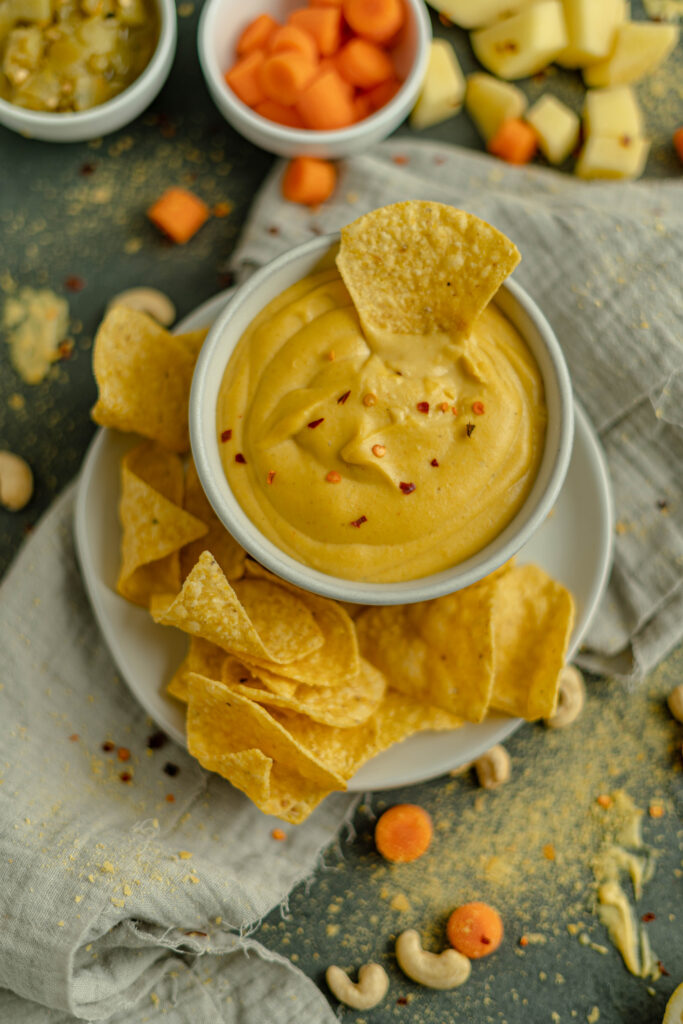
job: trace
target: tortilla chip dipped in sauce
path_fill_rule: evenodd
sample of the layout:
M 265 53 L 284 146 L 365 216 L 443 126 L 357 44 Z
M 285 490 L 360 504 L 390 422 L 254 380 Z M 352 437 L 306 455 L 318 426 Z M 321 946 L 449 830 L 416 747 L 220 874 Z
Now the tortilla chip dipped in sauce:
M 406 202 L 373 211 L 344 229 L 336 265 L 311 274 L 274 299 L 254 320 L 239 341 L 226 370 L 218 399 L 217 426 L 224 469 L 235 498 L 262 533 L 290 556 L 318 570 L 341 578 L 381 582 L 415 579 L 453 566 L 485 547 L 513 519 L 533 485 L 543 451 L 547 419 L 541 375 L 522 337 L 490 300 L 520 259 L 516 247 L 501 233 L 476 217 L 435 202 Z

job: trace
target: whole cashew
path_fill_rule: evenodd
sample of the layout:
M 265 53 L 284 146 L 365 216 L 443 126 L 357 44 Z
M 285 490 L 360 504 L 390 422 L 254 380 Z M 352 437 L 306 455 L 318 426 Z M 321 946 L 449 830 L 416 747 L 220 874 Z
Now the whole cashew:
M 582 674 L 573 666 L 567 665 L 561 670 L 559 684 L 559 693 L 557 710 L 553 716 L 544 720 L 547 727 L 552 728 L 563 728 L 573 723 L 581 713 L 585 702 L 585 687 Z
M 29 502 L 33 493 L 33 475 L 31 469 L 24 459 L 8 451 L 0 451 L 0 504 L 10 511 L 19 511 Z
M 176 315 L 175 307 L 169 298 L 159 290 L 147 287 L 139 287 L 126 290 L 114 296 L 108 303 L 107 312 L 118 306 L 124 306 L 128 308 L 149 314 L 160 324 L 167 327 L 174 322 Z
M 674 688 L 669 695 L 667 703 L 672 716 L 678 721 L 683 723 L 683 684 L 680 684 Z
M 358 971 L 358 983 L 353 983 L 342 969 L 333 965 L 328 967 L 326 973 L 326 979 L 328 986 L 335 997 L 341 1002 L 355 1009 L 364 1010 L 376 1006 L 386 995 L 389 985 L 389 980 L 386 972 L 380 964 L 374 963 L 369 963 L 362 966 Z
M 494 789 L 508 781 L 511 773 L 511 764 L 509 754 L 503 746 L 495 745 L 473 763 L 480 787 L 487 789 Z
M 419 984 L 433 989 L 450 989 L 460 986 L 468 979 L 471 969 L 470 960 L 454 949 L 450 948 L 436 954 L 423 950 L 418 932 L 412 928 L 403 932 L 397 939 L 395 949 L 398 965 L 407 976 Z

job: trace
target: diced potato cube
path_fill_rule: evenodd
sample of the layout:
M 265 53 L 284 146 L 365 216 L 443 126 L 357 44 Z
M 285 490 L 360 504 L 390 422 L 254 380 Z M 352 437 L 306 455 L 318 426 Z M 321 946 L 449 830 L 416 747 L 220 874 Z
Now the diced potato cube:
M 491 26 L 472 33 L 470 38 L 475 55 L 486 68 L 502 78 L 510 80 L 529 76 L 543 69 L 557 57 L 568 45 L 562 3 L 558 0 L 543 0 L 517 14 Z
M 627 18 L 624 0 L 563 0 L 566 25 L 569 43 L 566 49 L 557 57 L 556 62 L 565 67 L 572 68 L 583 67 L 606 57 L 611 51 L 617 26 Z
M 41 31 L 37 26 L 16 28 L 9 33 L 6 44 L 2 67 L 3 72 L 12 83 L 17 86 L 26 81 L 30 73 L 37 69 L 43 52 L 43 43 Z
M 122 23 L 130 25 L 143 25 L 148 18 L 148 13 L 142 0 L 117 0 L 117 12 L 118 18 Z
M 591 136 L 584 146 L 576 165 L 575 172 L 581 178 L 632 179 L 638 178 L 644 170 L 650 146 L 650 141 L 639 137 L 629 137 L 625 136 L 620 139 Z
M 636 82 L 656 69 L 667 57 L 675 47 L 679 37 L 679 27 L 672 24 L 641 22 L 625 22 L 617 27 L 612 50 L 607 58 L 584 69 L 583 75 L 586 86 L 603 87 Z
M 26 22 L 43 21 L 50 21 L 52 14 L 52 7 L 51 0 L 5 0 L 5 4 L 1 5 L 4 9 L 4 12 L 10 16 L 16 21 Z
M 587 90 L 583 111 L 584 126 L 587 135 L 594 136 L 618 138 L 622 136 L 636 137 L 644 135 L 644 126 L 642 114 L 633 90 L 628 86 L 617 86 L 612 88 Z
M 461 108 L 465 92 L 465 80 L 453 48 L 448 42 L 442 39 L 436 39 L 431 44 L 428 66 L 419 96 L 410 118 L 411 127 L 418 129 L 423 129 L 443 121 L 455 115 Z
M 572 152 L 578 143 L 580 127 L 580 120 L 576 113 L 555 97 L 549 94 L 543 94 L 527 113 L 525 118 L 536 131 L 540 148 L 551 164 L 561 164 Z
M 430 6 L 446 16 L 449 20 L 463 28 L 470 29 L 484 27 L 490 25 L 504 17 L 509 17 L 536 0 L 429 0 Z
M 48 68 L 29 76 L 25 83 L 15 89 L 12 99 L 13 103 L 26 108 L 40 111 L 45 110 L 51 111 L 57 109 L 61 93 L 60 82 L 59 78 Z
M 78 34 L 91 55 L 105 55 L 110 53 L 117 47 L 119 28 L 116 19 L 90 18 L 83 23 L 78 30 Z
M 503 121 L 521 117 L 527 107 L 527 98 L 519 88 L 483 72 L 475 72 L 467 77 L 465 101 L 466 108 L 483 138 L 487 142 L 495 135 Z

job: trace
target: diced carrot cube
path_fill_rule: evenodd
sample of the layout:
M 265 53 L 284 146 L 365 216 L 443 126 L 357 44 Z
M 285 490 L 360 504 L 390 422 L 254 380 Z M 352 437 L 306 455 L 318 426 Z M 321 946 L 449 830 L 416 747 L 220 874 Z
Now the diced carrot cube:
M 274 30 L 278 29 L 278 23 L 269 15 L 264 13 L 260 15 L 247 25 L 239 38 L 236 49 L 238 56 L 243 56 L 257 49 L 264 49 L 268 45 L 268 41 Z
M 225 73 L 225 81 L 242 102 L 251 107 L 263 101 L 267 97 L 260 82 L 260 71 L 265 60 L 265 53 L 261 50 L 254 50 L 235 64 L 230 70 Z
M 374 111 L 366 94 L 360 93 L 353 99 L 354 122 L 360 121 L 371 115 Z
M 255 107 L 256 113 L 268 119 L 278 123 L 284 126 L 295 128 L 304 128 L 305 126 L 301 117 L 294 107 L 286 105 L 270 99 L 266 99 Z
M 314 79 L 301 95 L 296 105 L 298 111 L 307 127 L 316 130 L 332 130 L 348 126 L 354 119 L 353 103 L 349 86 L 334 69 L 329 69 Z
M 367 97 L 373 111 L 376 111 L 388 103 L 396 94 L 401 87 L 401 82 L 395 78 L 391 78 L 372 89 L 367 93 Z
M 298 157 L 289 164 L 285 172 L 282 183 L 283 196 L 288 200 L 306 205 L 317 205 L 327 199 L 333 193 L 336 183 L 336 167 L 328 161 L 309 157 Z
M 387 52 L 369 41 L 359 38 L 353 38 L 345 45 L 336 56 L 336 66 L 341 75 L 351 84 L 361 89 L 370 89 L 395 76 L 393 64 Z
M 318 48 L 314 37 L 308 32 L 294 25 L 285 25 L 277 29 L 271 37 L 268 49 L 270 54 L 288 51 L 298 52 L 312 61 L 317 62 L 318 58 Z
M 298 99 L 316 74 L 317 64 L 299 53 L 292 51 L 285 51 L 267 57 L 260 69 L 259 80 L 266 97 L 286 105 L 293 105 Z
M 401 0 L 343 0 L 342 8 L 345 19 L 353 31 L 358 35 L 373 42 L 381 44 L 387 42 L 394 37 L 403 25 L 405 14 Z
M 321 56 L 328 56 L 337 52 L 341 44 L 342 36 L 342 13 L 340 7 L 308 7 L 294 10 L 289 16 L 288 23 L 296 26 L 308 32 L 315 38 Z
M 170 187 L 147 211 L 147 217 L 163 232 L 176 243 L 183 244 L 194 235 L 210 216 L 209 208 L 203 200 L 186 189 L 179 187 Z
M 503 121 L 495 135 L 488 141 L 487 148 L 490 153 L 512 164 L 526 164 L 532 160 L 537 150 L 538 140 L 536 133 L 531 125 L 518 118 L 510 118 Z

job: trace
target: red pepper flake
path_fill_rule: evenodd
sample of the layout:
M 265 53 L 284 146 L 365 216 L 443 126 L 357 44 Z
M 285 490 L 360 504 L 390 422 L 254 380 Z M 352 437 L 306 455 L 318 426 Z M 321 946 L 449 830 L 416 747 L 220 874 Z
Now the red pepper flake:
M 407 495 L 415 491 L 417 486 L 411 482 L 400 482 L 399 487 L 402 492 Z
M 228 201 L 222 201 L 214 204 L 212 211 L 214 217 L 219 218 L 225 218 L 232 212 L 233 204 Z
M 80 292 L 85 286 L 85 280 L 81 277 L 77 275 L 70 275 L 65 281 L 65 286 L 69 291 L 76 292 Z
M 341 405 L 345 404 L 352 391 L 348 390 L 337 398 L 337 404 L 341 404 Z
M 472 403 L 472 412 L 477 415 L 481 415 L 484 414 L 485 410 L 484 404 L 480 401 L 476 401 Z
M 458 410 L 456 406 L 452 406 L 452 414 L 456 416 L 458 415 Z
M 223 431 L 220 436 L 222 442 L 224 443 L 232 439 L 232 429 L 228 428 Z
M 124 771 L 119 774 L 120 780 L 125 783 L 128 783 L 132 781 L 132 775 L 129 771 Z
M 417 409 L 420 413 L 424 414 L 428 414 L 430 407 L 429 403 L 425 401 L 420 401 L 422 402 L 417 403 Z
M 310 429 L 314 429 L 318 427 L 324 420 L 324 416 L 308 423 L 307 426 Z
M 435 155 L 434 160 L 435 165 L 439 166 L 443 165 L 446 161 L 446 157 L 444 156 L 436 156 Z
M 149 736 L 146 743 L 146 746 L 151 749 L 159 749 L 165 745 L 168 739 L 166 735 L 163 731 L 159 730 Z
M 173 794 L 169 793 L 170 794 L 167 794 L 165 798 L 166 802 L 170 803 L 174 803 L 175 801 L 175 797 Z
M 242 453 L 237 453 L 235 456 L 235 462 L 239 464 L 246 464 L 246 460 L 247 461 Z
M 440 22 L 443 26 L 448 28 L 453 26 L 453 22 L 444 14 L 440 13 L 438 16 Z
M 468 422 L 466 425 L 466 435 L 469 439 L 471 436 L 475 429 L 475 425 L 471 423 Z
M 270 485 L 272 484 L 274 479 L 276 475 L 276 471 L 272 470 L 269 470 L 267 476 L 267 484 Z
M 361 528 L 359 527 L 367 521 L 367 516 L 363 515 L 355 521 L 351 521 L 350 525 L 356 528 Z
M 280 231 L 279 227 L 275 225 L 273 225 L 268 228 L 268 233 L 271 235 L 275 236 L 279 235 Z
M 325 478 L 328 483 L 337 484 L 341 482 L 341 475 L 336 471 L 332 470 L 327 473 Z
M 274 828 L 271 833 L 272 838 L 279 841 L 283 841 L 287 838 L 286 834 L 283 830 L 279 828 Z
M 330 350 L 327 357 L 328 361 L 332 362 L 336 360 L 336 354 L 334 350 Z
M 487 945 L 491 944 L 491 939 L 485 936 L 481 936 L 480 940 L 482 944 Z
M 66 339 L 58 344 L 58 358 L 63 361 L 70 358 L 73 352 L 74 346 L 74 342 L 70 339 Z
M 75 733 L 69 736 L 69 740 L 73 742 L 75 742 L 79 740 L 79 734 Z
M 439 463 L 437 459 L 435 458 L 431 460 L 430 465 L 433 467 L 439 467 Z
M 670 976 L 670 972 L 665 968 L 661 960 L 658 960 L 658 968 L 660 971 L 661 975 L 666 977 Z
M 88 176 L 94 173 L 97 165 L 93 163 L 83 163 L 80 168 L 80 174 L 84 176 Z
M 648 923 L 656 919 L 655 913 L 647 912 L 641 916 L 641 922 Z
M 407 997 L 403 996 L 399 997 L 396 999 L 397 1005 L 407 1005 L 408 1001 Z
M 526 936 L 522 936 L 519 940 L 519 944 L 521 947 L 525 947 L 529 945 L 529 940 Z
M 444 413 L 448 411 L 449 407 L 449 403 L 444 401 L 445 402 L 441 402 L 439 407 L 442 412 Z
M 402 155 L 397 154 L 392 157 L 393 162 L 399 166 L 409 164 L 409 157 Z
M 129 749 L 123 747 L 118 749 L 117 754 L 118 759 L 123 762 L 128 761 L 131 755 Z
M 179 767 L 172 763 L 168 762 L 164 765 L 163 770 L 164 772 L 171 777 L 175 777 L 180 771 Z
M 110 741 L 106 741 L 102 743 L 101 747 L 103 751 L 109 753 L 115 749 L 115 744 Z

